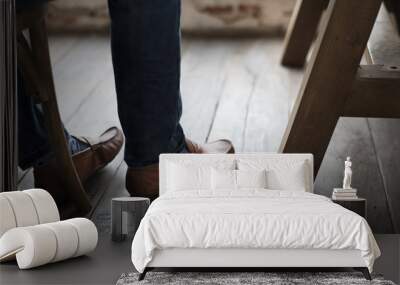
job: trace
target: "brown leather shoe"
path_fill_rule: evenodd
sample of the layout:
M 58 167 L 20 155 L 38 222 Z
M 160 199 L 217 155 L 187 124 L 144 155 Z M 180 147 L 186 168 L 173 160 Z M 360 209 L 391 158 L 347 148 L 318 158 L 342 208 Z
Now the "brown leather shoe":
M 96 140 L 82 137 L 77 137 L 77 139 L 90 146 L 86 149 L 73 155 L 72 158 L 78 174 L 82 183 L 86 182 L 88 178 L 104 167 L 115 158 L 121 149 L 124 142 L 122 131 L 115 127 L 112 127 L 107 130 Z M 42 188 L 50 192 L 58 203 L 62 204 L 66 200 L 65 191 L 66 191 L 60 181 L 63 173 L 60 173 L 56 159 L 54 158 L 43 166 L 35 167 L 34 171 L 35 187 Z
M 83 184 L 90 176 L 91 176 L 96 172 L 104 167 L 114 159 L 121 149 L 123 145 L 124 141 L 124 137 L 122 131 L 115 127 L 111 127 L 102 134 L 99 138 L 95 139 L 88 138 L 84 137 L 76 137 L 81 141 L 82 141 L 90 146 L 89 148 L 83 151 L 78 153 L 73 156 L 73 160 L 78 174 Z
M 146 197 L 151 199 L 152 201 L 158 197 L 159 193 L 159 163 L 147 166 L 138 168 L 128 168 L 126 176 L 126 187 L 128 191 L 132 197 Z
M 159 194 L 159 164 L 154 164 L 148 166 L 137 168 L 128 168 L 126 176 L 126 187 L 131 196 L 141 197 L 145 197 L 149 198 L 153 200 L 157 198 Z M 189 153 L 207 154 L 206 153 L 212 154 L 221 153 L 234 153 L 234 149 L 233 145 L 230 141 L 226 140 L 220 140 L 209 143 L 201 144 L 201 145 L 193 142 L 186 138 L 186 145 Z

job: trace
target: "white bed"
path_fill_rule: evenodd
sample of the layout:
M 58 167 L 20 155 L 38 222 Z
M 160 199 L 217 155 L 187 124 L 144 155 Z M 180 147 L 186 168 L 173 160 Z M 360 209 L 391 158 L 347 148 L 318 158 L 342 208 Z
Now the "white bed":
M 214 155 L 168 154 L 160 155 L 160 197 L 151 205 L 136 234 L 132 246 L 132 262 L 143 278 L 148 269 L 158 267 L 168 268 L 175 267 L 253 267 L 352 267 L 361 269 L 367 279 L 372 270 L 374 261 L 381 254 L 368 224 L 362 217 L 331 202 L 328 198 L 313 194 L 313 156 L 308 154 L 258 154 Z M 246 187 L 259 178 L 244 179 L 239 177 L 251 172 L 262 174 L 265 168 L 267 185 L 263 188 Z M 235 173 L 235 183 L 247 186 L 239 189 L 236 184 L 233 190 L 226 181 L 218 182 L 219 177 L 227 177 L 230 172 Z M 211 167 L 216 174 L 209 175 L 208 169 Z M 196 168 L 198 172 L 189 172 Z M 231 170 L 239 169 L 238 173 Z

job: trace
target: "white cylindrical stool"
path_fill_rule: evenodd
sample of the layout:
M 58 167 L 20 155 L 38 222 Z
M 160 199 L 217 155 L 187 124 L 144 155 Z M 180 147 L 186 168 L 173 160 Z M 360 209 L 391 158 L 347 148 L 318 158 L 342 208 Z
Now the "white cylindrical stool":
M 150 199 L 146 198 L 138 197 L 123 197 L 119 198 L 113 198 L 111 202 L 112 216 L 111 222 L 112 234 L 112 241 L 121 241 L 125 240 L 127 236 L 132 234 L 132 236 L 135 234 L 139 226 L 141 220 L 144 216 L 150 204 Z M 124 212 L 127 218 L 124 220 Z M 131 227 L 127 226 L 130 225 Z

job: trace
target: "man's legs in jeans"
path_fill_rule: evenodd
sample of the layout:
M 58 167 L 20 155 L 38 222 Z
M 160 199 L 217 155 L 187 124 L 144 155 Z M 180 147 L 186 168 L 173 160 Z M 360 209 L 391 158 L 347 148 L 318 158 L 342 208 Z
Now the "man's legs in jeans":
M 182 108 L 180 94 L 180 0 L 109 0 L 110 13 L 112 21 L 112 53 L 116 83 L 119 115 L 126 139 L 125 154 L 125 159 L 129 167 L 142 167 L 157 163 L 159 153 L 180 152 L 185 148 L 184 135 L 179 122 Z
M 200 145 L 191 142 L 185 138 L 180 122 L 182 109 L 180 93 L 180 24 L 181 0 L 109 0 L 109 6 L 111 18 L 112 52 L 117 93 L 119 116 L 126 138 L 125 159 L 129 167 L 126 180 L 127 189 L 131 195 L 139 195 L 154 198 L 158 196 L 158 158 L 161 153 L 195 152 L 199 153 L 234 152 L 232 144 L 227 140 Z

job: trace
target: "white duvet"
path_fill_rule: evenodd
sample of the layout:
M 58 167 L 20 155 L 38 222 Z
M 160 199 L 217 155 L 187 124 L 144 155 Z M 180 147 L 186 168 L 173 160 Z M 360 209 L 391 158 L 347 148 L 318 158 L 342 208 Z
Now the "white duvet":
M 332 202 L 326 197 L 304 192 L 262 190 L 248 190 L 236 191 L 209 195 L 204 192 L 200 194 L 196 191 L 188 191 L 166 194 L 154 201 L 140 225 L 132 243 L 132 262 L 138 271 L 142 272 L 148 263 L 152 260 L 155 249 L 178 248 L 242 248 L 305 249 L 359 249 L 367 266 L 371 272 L 374 261 L 381 254 L 367 222 L 360 216 Z

